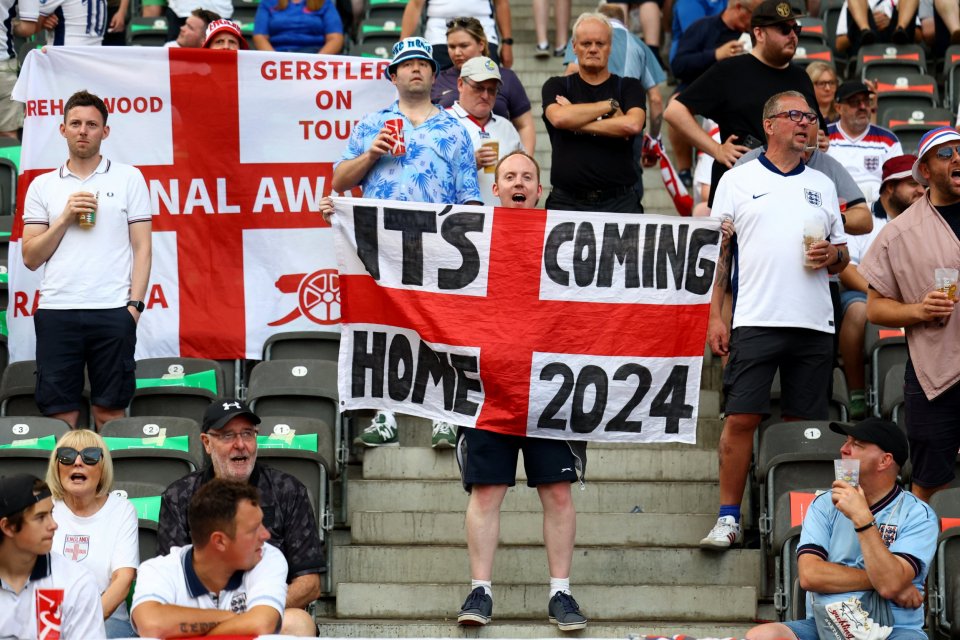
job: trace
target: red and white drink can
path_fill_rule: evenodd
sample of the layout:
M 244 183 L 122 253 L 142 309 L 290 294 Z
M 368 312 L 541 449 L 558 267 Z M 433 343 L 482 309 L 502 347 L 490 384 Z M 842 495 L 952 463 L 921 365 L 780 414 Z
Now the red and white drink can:
M 38 640 L 59 640 L 61 636 L 62 608 L 64 596 L 64 589 L 37 589 L 35 593 L 36 597 L 36 612 L 37 636 Z
M 385 121 L 385 126 L 393 137 L 393 145 L 391 150 L 392 156 L 401 156 L 406 154 L 405 144 L 404 133 L 403 129 L 404 121 L 401 117 Z

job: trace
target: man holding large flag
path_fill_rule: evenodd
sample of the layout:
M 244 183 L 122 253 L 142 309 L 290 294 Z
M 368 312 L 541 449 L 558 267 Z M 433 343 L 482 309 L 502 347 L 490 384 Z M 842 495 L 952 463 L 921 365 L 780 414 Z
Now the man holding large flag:
M 68 141 L 68 160 L 62 167 L 42 175 L 30 184 L 24 203 L 22 254 L 24 265 L 32 271 L 45 264 L 40 293 L 40 302 L 35 317 L 37 374 L 36 403 L 44 414 L 76 426 L 82 399 L 85 366 L 89 377 L 94 418 L 97 428 L 110 419 L 122 417 L 135 389 L 134 357 L 137 323 L 144 308 L 144 299 L 151 267 L 151 212 L 146 183 L 138 168 L 110 161 L 100 153 L 101 142 L 109 136 L 107 109 L 102 99 L 86 91 L 78 91 L 66 102 L 60 133 Z
M 458 615 L 460 625 L 486 625 L 492 617 L 492 569 L 499 536 L 500 507 L 507 491 L 515 482 L 518 453 L 522 450 L 528 485 L 537 489 L 544 511 L 544 530 L 550 576 L 549 618 L 562 632 L 583 629 L 587 623 L 570 591 L 569 577 L 576 531 L 576 516 L 570 485 L 583 475 L 586 462 L 586 442 L 507 435 L 493 431 L 460 427 L 457 441 L 457 449 L 463 485 L 470 494 L 466 515 L 467 540 L 472 582 L 471 591 Z M 493 191 L 504 208 L 535 208 L 542 194 L 538 165 L 532 157 L 520 150 L 504 157 L 497 166 Z

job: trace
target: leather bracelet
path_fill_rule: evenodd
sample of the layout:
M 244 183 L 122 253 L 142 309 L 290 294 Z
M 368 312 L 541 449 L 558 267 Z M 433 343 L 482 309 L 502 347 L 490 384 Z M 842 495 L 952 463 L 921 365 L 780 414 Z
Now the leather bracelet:
M 861 533 L 867 530 L 872 527 L 876 526 L 876 520 L 872 520 L 867 524 L 862 526 L 854 529 L 855 533 Z

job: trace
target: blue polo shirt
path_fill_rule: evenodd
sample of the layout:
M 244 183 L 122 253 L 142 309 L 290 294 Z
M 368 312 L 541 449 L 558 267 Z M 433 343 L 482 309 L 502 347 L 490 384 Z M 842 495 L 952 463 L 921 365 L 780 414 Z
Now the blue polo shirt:
M 305 0 L 290 0 L 284 10 L 278 10 L 278 0 L 261 0 L 255 17 L 254 34 L 269 37 L 270 43 L 276 51 L 317 53 L 325 44 L 327 33 L 343 33 L 342 21 L 333 3 L 329 0 L 325 0 L 318 11 L 308 11 Z

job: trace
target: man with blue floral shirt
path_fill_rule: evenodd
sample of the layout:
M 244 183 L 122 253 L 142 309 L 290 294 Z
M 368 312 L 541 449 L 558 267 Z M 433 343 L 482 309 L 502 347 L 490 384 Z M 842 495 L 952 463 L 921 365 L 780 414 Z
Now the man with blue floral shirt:
M 387 108 L 364 117 L 353 129 L 342 159 L 335 165 L 332 186 L 333 190 L 341 193 L 360 185 L 366 198 L 404 201 L 455 204 L 482 204 L 473 147 L 469 134 L 455 116 L 431 102 L 431 90 L 439 67 L 432 57 L 432 46 L 421 38 L 405 38 L 394 45 L 392 61 L 387 70 L 388 77 L 397 89 L 399 99 Z M 379 411 L 358 440 L 360 445 L 371 447 L 399 444 L 396 420 L 393 412 Z M 454 447 L 455 426 L 435 420 L 431 444 L 436 448 Z M 384 124 L 393 119 L 403 119 L 404 154 L 393 155 L 394 135 Z

